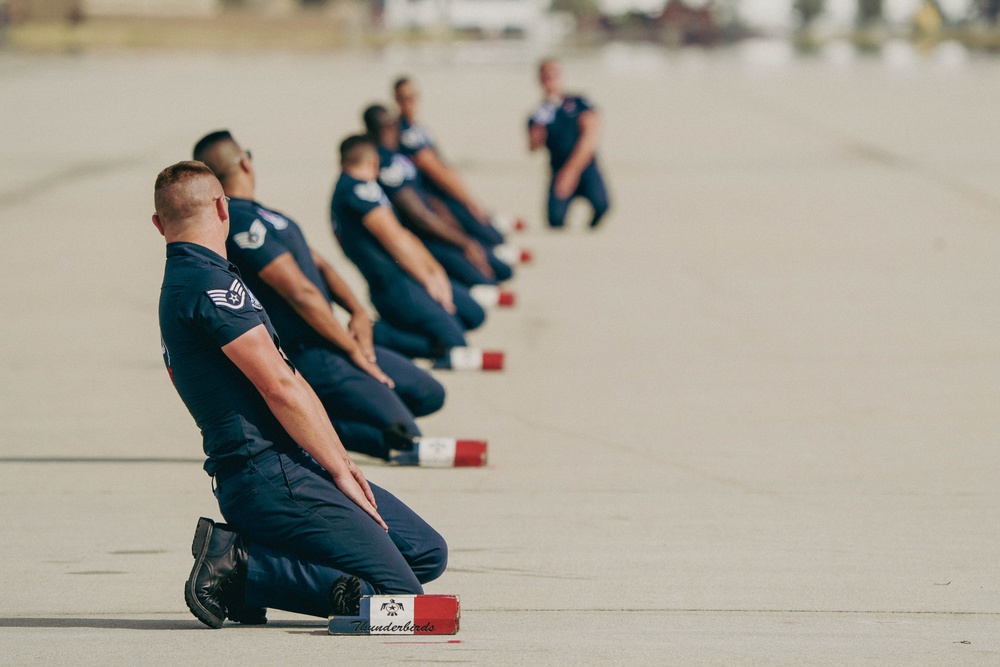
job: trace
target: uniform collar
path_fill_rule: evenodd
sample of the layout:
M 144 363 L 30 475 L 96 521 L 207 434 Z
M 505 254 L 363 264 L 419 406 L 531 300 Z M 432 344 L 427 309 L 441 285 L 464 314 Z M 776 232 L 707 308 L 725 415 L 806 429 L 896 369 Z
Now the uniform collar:
M 233 266 L 228 260 L 209 248 L 198 244 L 187 242 L 173 242 L 167 244 L 166 249 L 167 258 L 178 256 L 187 256 L 201 259 L 210 264 L 223 268 L 232 268 Z

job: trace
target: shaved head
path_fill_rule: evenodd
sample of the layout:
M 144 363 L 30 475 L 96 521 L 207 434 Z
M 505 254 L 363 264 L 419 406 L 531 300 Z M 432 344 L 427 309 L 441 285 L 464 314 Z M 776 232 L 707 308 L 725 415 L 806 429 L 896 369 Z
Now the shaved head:
M 194 160 L 200 161 L 208 166 L 221 183 L 226 184 L 227 179 L 239 169 L 239 164 L 245 153 L 228 130 L 220 130 L 207 135 L 197 142 L 194 148 L 193 155 Z
M 368 135 L 377 141 L 383 129 L 391 119 L 387 109 L 383 106 L 378 104 L 373 104 L 366 108 L 361 116 Z
M 175 227 L 197 218 L 212 208 L 222 192 L 221 184 L 205 164 L 195 161 L 183 161 L 165 168 L 156 178 L 154 189 L 154 203 L 157 216 L 165 227 Z
M 366 135 L 353 135 L 346 138 L 340 145 L 340 156 L 342 166 L 347 167 L 355 166 L 373 158 L 377 161 L 378 157 L 377 149 L 371 138 Z

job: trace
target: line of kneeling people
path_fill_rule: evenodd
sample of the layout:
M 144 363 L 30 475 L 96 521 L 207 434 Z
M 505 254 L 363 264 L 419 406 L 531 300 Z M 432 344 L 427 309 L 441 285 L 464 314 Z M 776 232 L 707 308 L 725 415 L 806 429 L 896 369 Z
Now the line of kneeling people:
M 439 534 L 392 494 L 367 481 L 346 450 L 402 464 L 420 463 L 425 453 L 439 466 L 459 457 L 455 440 L 425 438 L 415 420 L 444 406 L 445 388 L 412 360 L 427 359 L 437 369 L 499 369 L 503 354 L 469 348 L 465 333 L 484 324 L 487 307 L 512 300 L 500 286 L 529 254 L 505 243 L 504 233 L 469 192 L 459 175 L 441 159 L 425 131 L 411 119 L 402 121 L 377 104 L 363 111 L 365 133 L 346 137 L 339 146 L 341 169 L 330 204 L 333 234 L 366 281 L 377 321 L 332 264 L 311 249 L 295 220 L 255 200 L 257 174 L 251 153 L 226 130 L 211 132 L 196 143 L 192 159 L 164 168 L 155 182 L 153 222 L 167 241 L 167 258 L 159 309 L 163 358 L 174 385 L 202 432 L 208 472 L 226 524 L 200 518 L 192 547 L 195 563 L 184 589 L 188 608 L 206 625 L 220 628 L 225 620 L 262 625 L 267 607 L 320 616 L 356 615 L 362 594 L 415 594 L 444 571 L 448 548 Z M 347 326 L 334 314 L 333 303 L 347 311 Z M 485 443 L 479 443 L 480 463 L 485 461 Z

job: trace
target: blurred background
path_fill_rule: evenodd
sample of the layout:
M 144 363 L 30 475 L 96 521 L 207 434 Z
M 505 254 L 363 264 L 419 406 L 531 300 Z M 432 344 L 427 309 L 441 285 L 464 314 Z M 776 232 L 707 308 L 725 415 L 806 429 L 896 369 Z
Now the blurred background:
M 0 39 L 5 48 L 27 50 L 71 50 L 96 47 L 171 47 L 198 45 L 222 49 L 273 47 L 319 50 L 345 46 L 445 40 L 520 40 L 534 45 L 581 46 L 609 41 L 637 41 L 676 47 L 693 44 L 711 46 L 761 37 L 786 40 L 801 53 L 819 52 L 832 44 L 847 45 L 860 52 L 875 52 L 905 39 L 925 51 L 943 43 L 973 51 L 1000 50 L 1000 0 L 0 0 Z

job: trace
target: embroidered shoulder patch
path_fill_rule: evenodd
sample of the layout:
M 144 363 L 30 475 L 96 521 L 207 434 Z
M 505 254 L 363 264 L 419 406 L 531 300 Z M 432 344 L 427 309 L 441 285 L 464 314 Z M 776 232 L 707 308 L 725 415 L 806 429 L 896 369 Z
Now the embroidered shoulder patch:
M 255 219 L 251 225 L 249 231 L 237 233 L 233 235 L 233 241 L 241 248 L 251 250 L 258 249 L 263 245 L 267 231 L 266 227 L 259 219 Z
M 287 219 L 279 214 L 258 207 L 257 212 L 259 216 L 268 222 L 277 230 L 283 230 L 287 228 L 289 223 Z
M 381 169 L 379 173 L 379 180 L 389 187 L 398 187 L 404 182 L 404 174 L 402 168 L 397 162 L 393 161 L 390 165 Z
M 228 289 L 223 289 L 207 290 L 206 293 L 216 306 L 226 308 L 234 311 L 241 309 L 244 305 L 247 293 L 244 287 L 238 279 L 234 279 Z
M 554 119 L 556 112 L 556 107 L 549 103 L 545 103 L 538 108 L 531 117 L 531 122 L 538 125 L 549 125 Z
M 371 181 L 363 183 L 358 183 L 353 190 L 354 194 L 361 200 L 371 202 L 379 202 L 383 196 L 383 192 L 376 182 Z
M 416 126 L 415 127 L 411 127 L 402 132 L 400 138 L 401 143 L 411 149 L 416 149 L 428 143 L 427 140 L 426 134 L 420 127 Z

